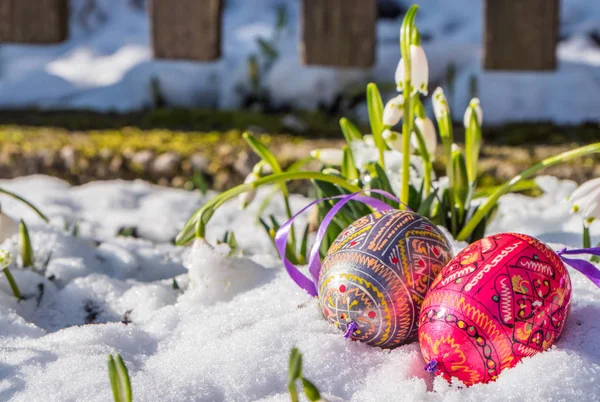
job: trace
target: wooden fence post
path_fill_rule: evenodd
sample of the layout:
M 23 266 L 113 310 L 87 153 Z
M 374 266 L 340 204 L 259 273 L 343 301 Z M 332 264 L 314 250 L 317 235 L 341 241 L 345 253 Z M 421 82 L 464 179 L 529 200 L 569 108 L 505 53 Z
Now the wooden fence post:
M 221 54 L 221 0 L 152 0 L 150 9 L 152 29 L 152 44 L 155 57 L 165 59 L 184 59 L 200 61 L 211 61 L 219 58 Z
M 559 0 L 485 0 L 485 9 L 484 68 L 492 70 L 556 70 L 556 47 L 559 30 Z
M 69 16 L 68 5 L 68 0 L 0 0 L 0 42 L 42 44 L 48 44 L 62 42 L 68 37 Z
M 369 67 L 375 62 L 376 36 L 376 0 L 302 0 L 301 41 L 300 51 L 302 60 L 304 64 L 344 67 Z

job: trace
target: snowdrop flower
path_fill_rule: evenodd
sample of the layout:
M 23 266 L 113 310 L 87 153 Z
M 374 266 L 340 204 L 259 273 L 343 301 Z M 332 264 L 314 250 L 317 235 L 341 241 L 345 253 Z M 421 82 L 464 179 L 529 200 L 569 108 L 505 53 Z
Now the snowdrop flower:
M 474 109 L 479 127 L 481 127 L 482 123 L 483 115 L 482 109 L 480 105 L 480 100 L 477 98 L 473 98 L 470 102 L 465 112 L 463 120 L 464 127 L 468 129 L 470 123 L 473 109 Z
M 568 201 L 573 205 L 572 212 L 581 212 L 585 220 L 585 224 L 588 225 L 593 221 L 600 218 L 600 178 L 596 178 L 583 183 L 570 197 Z
M 12 256 L 8 251 L 4 250 L 0 250 L 0 269 L 4 269 L 9 266 L 12 262 Z
M 419 45 L 411 45 L 410 48 L 411 74 L 411 83 L 412 87 L 411 96 L 420 91 L 423 95 L 428 95 L 428 85 L 429 71 L 427 58 L 423 48 Z M 398 91 L 403 91 L 404 79 L 404 63 L 402 57 L 398 64 L 395 75 L 395 79 Z
M 339 149 L 331 148 L 325 148 L 323 149 L 317 149 L 310 152 L 311 157 L 312 157 L 327 165 L 341 166 L 343 161 L 343 151 Z
M 442 88 L 438 87 L 433 94 L 433 103 L 434 113 L 437 119 L 440 120 L 444 119 L 449 114 L 449 110 L 448 103 Z
M 395 126 L 399 122 L 403 115 L 404 99 L 403 95 L 398 95 L 387 102 L 384 109 L 383 114 L 383 124 L 387 126 Z
M 430 118 L 426 117 L 422 118 L 418 117 L 415 120 L 415 125 L 417 126 L 423 137 L 427 149 L 433 160 L 437 146 L 437 141 L 436 130 L 434 124 Z M 413 137 L 413 142 L 416 142 L 416 135 L 414 139 Z M 413 145 L 415 145 L 417 148 L 419 143 Z
M 0 210 L 0 243 L 11 237 L 19 232 L 19 226 L 17 222 L 5 214 Z
M 392 131 L 388 129 L 385 129 L 382 134 L 383 139 L 384 139 L 389 147 L 401 153 L 403 152 L 403 147 L 402 134 L 397 132 Z M 412 153 L 412 145 L 409 149 L 409 152 Z
M 363 140 L 366 145 L 374 147 L 375 145 L 374 138 L 372 134 L 367 134 L 363 136 Z

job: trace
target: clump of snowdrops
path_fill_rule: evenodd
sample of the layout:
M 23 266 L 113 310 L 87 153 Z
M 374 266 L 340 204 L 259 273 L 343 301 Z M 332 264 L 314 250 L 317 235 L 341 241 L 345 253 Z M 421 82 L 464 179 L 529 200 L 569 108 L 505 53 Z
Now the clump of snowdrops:
M 258 187 L 273 184 L 283 197 L 288 218 L 292 216 L 288 199 L 289 195 L 286 183 L 292 180 L 309 180 L 313 182 L 319 198 L 375 189 L 384 190 L 397 195 L 401 201 L 397 208 L 410 208 L 448 230 L 458 240 L 472 242 L 483 237 L 487 225 L 493 217 L 499 198 L 522 185 L 525 180 L 544 168 L 581 156 L 600 151 L 600 143 L 577 148 L 546 159 L 532 166 L 499 187 L 485 197 L 476 197 L 478 180 L 478 161 L 482 140 L 483 111 L 477 97 L 470 102 L 464 114 L 465 138 L 464 149 L 454 142 L 452 121 L 450 107 L 442 89 L 438 88 L 434 91 L 432 101 L 436 125 L 427 115 L 422 101 L 428 93 L 428 62 L 420 43 L 420 34 L 414 22 L 418 7 L 413 5 L 406 14 L 400 32 L 401 57 L 394 76 L 399 94 L 384 104 L 376 84 L 370 83 L 367 87 L 367 102 L 371 134 L 365 135 L 345 117 L 340 120 L 341 129 L 347 143 L 342 149 L 322 149 L 313 151 L 311 156 L 323 164 L 320 172 L 302 170 L 306 160 L 301 161 L 284 171 L 271 151 L 250 133 L 243 136 L 250 146 L 261 158 L 245 183 L 220 194 L 198 209 L 188 221 L 176 239 L 178 245 L 186 244 L 195 238 L 204 238 L 206 226 L 215 210 L 234 197 L 242 197 L 244 206 L 251 202 Z M 372 212 L 369 208 L 359 203 L 351 202 L 341 210 L 329 226 L 320 253 L 325 253 L 336 236 L 347 226 L 357 219 Z M 292 229 L 287 249 L 287 258 L 298 264 L 306 261 L 308 225 L 301 236 L 296 236 Z M 446 177 L 435 180 L 432 166 L 439 135 L 443 151 Z M 273 240 L 280 223 L 272 217 L 268 220 L 260 220 Z M 333 200 L 317 205 L 319 223 L 337 201 Z M 394 155 L 400 157 L 401 163 L 394 162 Z M 369 149 L 375 150 L 369 158 Z

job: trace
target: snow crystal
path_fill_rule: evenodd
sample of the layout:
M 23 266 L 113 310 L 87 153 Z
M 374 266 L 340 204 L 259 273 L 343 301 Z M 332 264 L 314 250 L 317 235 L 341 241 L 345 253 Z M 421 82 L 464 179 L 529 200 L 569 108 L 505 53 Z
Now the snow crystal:
M 298 347 L 304 358 L 304 376 L 314 382 L 329 401 L 438 401 L 523 400 L 534 395 L 536 400 L 596 400 L 600 390 L 600 345 L 592 340 L 600 338 L 600 291 L 582 275 L 572 270 L 573 305 L 564 333 L 553 349 L 525 359 L 513 369 L 504 371 L 496 382 L 467 388 L 432 377 L 423 370 L 424 363 L 416 341 L 388 352 L 347 340 L 321 317 L 316 301 L 292 283 L 254 216 L 261 201 L 272 193 L 269 188 L 258 192 L 258 200 L 242 213 L 236 201 L 223 206 L 209 226 L 210 244 L 201 241 L 190 247 L 177 247 L 168 242 L 190 213 L 205 199 L 197 193 L 163 188 L 140 182 L 113 181 L 74 187 L 55 179 L 40 176 L 4 181 L 2 185 L 27 195 L 57 223 L 75 215 L 81 222 L 80 234 L 74 238 L 55 223 L 49 226 L 3 195 L 0 199 L 4 210 L 14 217 L 24 217 L 30 229 L 36 261 L 34 269 L 11 268 L 26 300 L 16 302 L 5 279 L 0 278 L 0 400 L 29 401 L 58 401 L 71 400 L 104 401 L 111 399 L 106 360 L 108 353 L 120 352 L 129 368 L 135 400 L 194 401 L 287 401 L 287 361 L 291 347 Z M 563 244 L 579 246 L 581 217 L 571 215 L 565 199 L 576 183 L 544 177 L 537 180 L 546 193 L 537 199 L 512 194 L 501 198 L 499 212 L 489 232 L 515 230 L 546 239 L 555 250 Z M 137 222 L 144 222 L 147 239 L 116 237 L 116 228 Z M 235 250 L 214 241 L 233 229 L 242 249 Z M 283 221 L 284 211 L 280 197 L 275 197 L 268 211 Z M 17 238 L 7 238 L 2 247 L 18 255 Z M 292 196 L 292 207 L 296 210 L 308 202 L 304 197 Z M 452 241 L 456 253 L 466 244 Z M 598 235 L 598 226 L 592 225 L 593 234 Z
M 78 108 L 105 111 L 128 111 L 142 109 L 153 105 L 152 80 L 158 81 L 162 96 L 172 106 L 240 108 L 245 97 L 253 92 L 246 69 L 249 55 L 260 54 L 258 39 L 269 39 L 274 36 L 277 7 L 286 6 L 288 24 L 274 45 L 279 57 L 268 70 L 261 72 L 262 87 L 270 95 L 273 106 L 309 109 L 332 105 L 340 93 L 368 80 L 379 82 L 392 82 L 399 55 L 398 38 L 402 15 L 394 20 L 382 19 L 377 22 L 376 64 L 370 69 L 343 69 L 301 65 L 299 54 L 300 1 L 277 0 L 228 1 L 223 11 L 222 59 L 208 63 L 153 60 L 150 45 L 149 15 L 130 2 L 111 0 L 95 0 L 96 9 L 85 18 L 87 1 L 71 0 L 71 35 L 66 42 L 50 46 L 3 45 L 0 60 L 2 67 L 0 78 L 0 107 Z M 455 93 L 449 99 L 455 119 L 460 119 L 470 99 L 469 83 L 474 77 L 478 82 L 479 94 L 488 124 L 527 120 L 573 123 L 600 120 L 596 106 L 600 101 L 600 47 L 591 39 L 596 33 L 600 7 L 597 2 L 582 0 L 562 0 L 561 5 L 561 40 L 557 49 L 558 70 L 548 73 L 486 71 L 481 68 L 483 7 L 481 0 L 390 0 L 407 7 L 414 2 L 421 5 L 416 22 L 423 36 L 423 46 L 429 59 L 430 83 L 447 85 L 446 76 L 450 64 L 456 67 Z M 365 111 L 363 105 L 359 105 L 355 112 Z M 577 96 L 564 96 L 573 91 L 577 91 Z

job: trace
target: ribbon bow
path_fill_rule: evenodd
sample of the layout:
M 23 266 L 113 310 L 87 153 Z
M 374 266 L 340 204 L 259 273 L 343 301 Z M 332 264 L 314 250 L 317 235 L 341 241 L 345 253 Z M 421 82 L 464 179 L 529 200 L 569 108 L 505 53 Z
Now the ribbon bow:
M 342 207 L 352 200 L 361 202 L 379 211 L 384 211 L 394 209 L 383 201 L 369 196 L 361 195 L 366 191 L 379 194 L 395 202 L 400 203 L 397 197 L 385 191 L 373 189 L 346 195 L 335 196 L 319 199 L 312 202 L 302 209 L 283 225 L 278 230 L 275 237 L 274 242 L 286 269 L 291 278 L 303 289 L 312 296 L 316 297 L 318 293 L 317 288 L 319 276 L 321 269 L 321 263 L 319 255 L 319 249 L 329 225 Z M 321 202 L 335 199 L 340 199 L 326 215 L 321 223 L 316 235 L 315 241 L 310 251 L 308 261 L 309 272 L 312 278 L 306 276 L 293 264 L 286 257 L 286 249 L 287 241 L 290 229 L 295 219 L 301 214 L 311 207 Z

